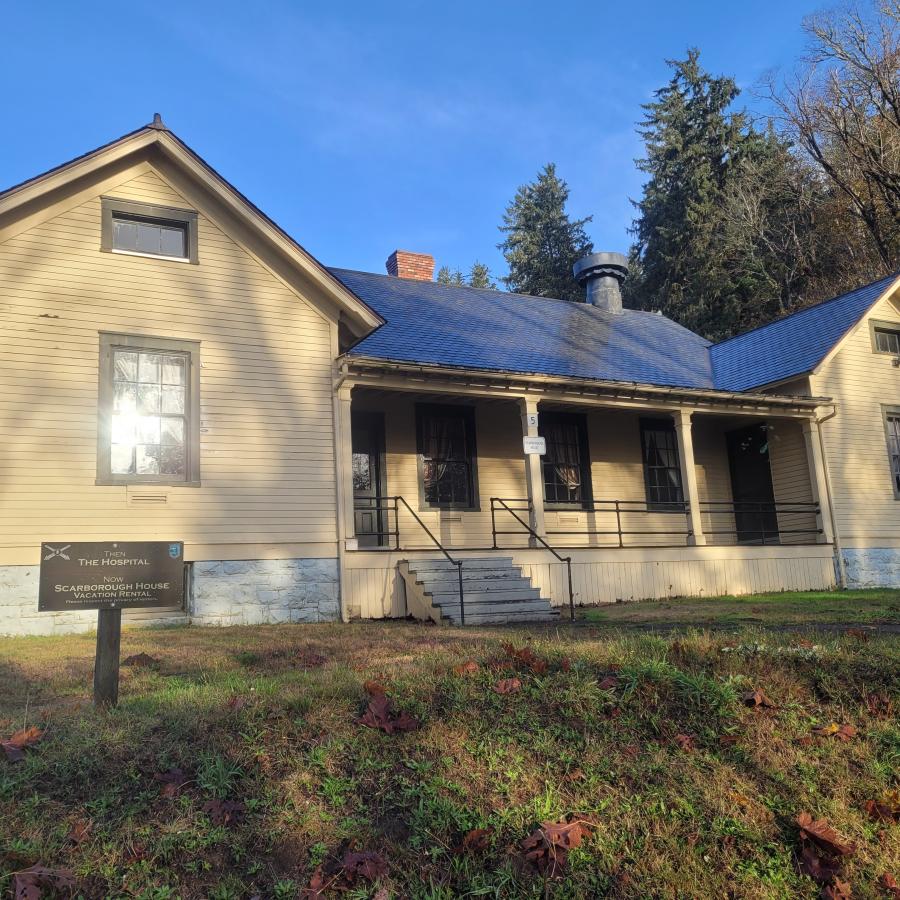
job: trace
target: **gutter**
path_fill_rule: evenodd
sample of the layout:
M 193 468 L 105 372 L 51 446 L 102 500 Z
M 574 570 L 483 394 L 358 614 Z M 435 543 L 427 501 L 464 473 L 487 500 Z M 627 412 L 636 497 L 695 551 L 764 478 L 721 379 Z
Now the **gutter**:
M 653 397 L 700 399 L 723 402 L 760 404 L 769 407 L 793 407 L 815 412 L 816 408 L 831 403 L 831 397 L 805 397 L 745 392 L 721 391 L 713 389 L 655 385 L 646 383 L 602 380 L 499 370 L 489 370 L 410 363 L 359 356 L 348 357 L 345 353 L 340 360 L 342 371 L 348 372 L 351 366 L 374 370 L 383 369 L 405 374 L 430 375 L 442 375 L 446 377 L 468 378 L 482 381 L 521 382 L 532 382 L 541 386 L 579 387 L 620 392 L 631 391 L 632 395 L 641 394 Z

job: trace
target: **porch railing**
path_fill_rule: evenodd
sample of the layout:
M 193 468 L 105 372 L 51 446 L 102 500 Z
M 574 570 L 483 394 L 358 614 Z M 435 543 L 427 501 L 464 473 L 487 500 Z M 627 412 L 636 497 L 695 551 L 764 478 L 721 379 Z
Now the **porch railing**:
M 354 502 L 355 511 L 372 512 L 375 517 L 376 528 L 370 531 L 356 530 L 357 537 L 375 537 L 380 545 L 388 537 L 393 538 L 395 543 L 392 549 L 400 550 L 399 512 L 401 505 L 421 528 L 447 560 L 457 568 L 461 626 L 465 625 L 464 593 L 462 569 L 464 560 L 453 558 L 444 546 L 401 495 L 383 498 L 379 501 Z M 388 526 L 391 512 L 394 518 L 394 527 L 391 531 L 384 528 L 382 516 L 386 512 L 388 517 Z
M 583 513 L 595 515 L 602 527 L 545 530 L 548 536 L 576 536 L 609 537 L 609 546 L 641 546 L 640 542 L 625 539 L 644 536 L 665 537 L 676 537 L 687 545 L 692 534 L 688 505 L 683 502 L 652 504 L 645 501 L 612 499 L 587 502 L 568 509 L 550 509 L 545 511 L 564 514 Z M 497 537 L 505 535 L 522 535 L 521 530 L 504 530 L 497 527 L 496 514 L 502 503 L 507 511 L 531 512 L 528 499 L 491 498 L 492 529 L 494 549 L 498 548 Z M 662 529 L 634 528 L 630 524 L 634 516 L 643 514 L 660 515 L 669 515 L 684 519 L 683 527 Z
M 536 540 L 558 560 L 565 563 L 567 568 L 569 604 L 571 621 L 575 620 L 574 598 L 571 563 L 571 556 L 563 557 L 541 536 L 526 522 L 517 515 L 516 509 L 509 506 L 505 500 L 491 497 L 491 505 L 492 527 L 494 534 L 494 549 L 498 549 L 496 542 L 497 533 L 495 519 L 495 513 L 498 508 L 504 510 L 512 516 L 532 538 Z M 530 502 L 526 509 L 530 511 Z M 521 501 L 509 501 L 513 502 L 523 502 Z
M 784 538 L 793 536 L 809 538 L 821 535 L 823 530 L 818 526 L 819 504 L 814 502 L 736 501 L 700 501 L 699 506 L 701 514 L 707 518 L 708 525 L 704 529 L 704 534 L 711 537 L 726 536 L 734 538 L 737 543 L 766 545 L 785 543 Z

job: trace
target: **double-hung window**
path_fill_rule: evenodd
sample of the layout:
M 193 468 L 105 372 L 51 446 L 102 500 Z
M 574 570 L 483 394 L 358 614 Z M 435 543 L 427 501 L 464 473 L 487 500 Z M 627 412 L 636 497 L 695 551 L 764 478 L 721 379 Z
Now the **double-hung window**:
M 539 433 L 546 440 L 546 452 L 542 459 L 543 488 L 545 502 L 550 505 L 587 506 L 592 501 L 590 465 L 585 417 L 577 414 L 557 413 L 542 413 L 539 422 Z
M 199 483 L 199 344 L 195 342 L 102 333 L 100 361 L 98 463 L 97 481 L 102 484 L 134 484 L 147 483 L 181 485 Z
M 888 456 L 892 481 L 893 492 L 895 499 L 900 499 L 900 408 L 890 408 L 884 410 L 884 422 L 886 435 Z
M 682 511 L 684 499 L 677 440 L 674 424 L 670 419 L 641 419 L 640 428 L 647 506 L 654 511 Z
M 427 508 L 476 509 L 478 504 L 476 465 L 474 410 L 470 407 L 446 405 L 418 405 L 416 409 L 418 450 L 422 505 Z

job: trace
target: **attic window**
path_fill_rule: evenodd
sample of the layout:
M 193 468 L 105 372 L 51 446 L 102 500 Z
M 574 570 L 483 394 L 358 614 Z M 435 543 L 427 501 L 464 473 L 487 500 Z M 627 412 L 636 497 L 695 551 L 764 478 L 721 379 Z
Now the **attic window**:
M 886 353 L 900 357 L 900 330 L 875 327 L 873 331 L 875 348 L 876 352 Z
M 151 205 L 142 203 L 102 198 L 102 219 L 101 250 L 130 255 L 159 257 L 165 259 L 197 263 L 197 214 L 193 211 Z

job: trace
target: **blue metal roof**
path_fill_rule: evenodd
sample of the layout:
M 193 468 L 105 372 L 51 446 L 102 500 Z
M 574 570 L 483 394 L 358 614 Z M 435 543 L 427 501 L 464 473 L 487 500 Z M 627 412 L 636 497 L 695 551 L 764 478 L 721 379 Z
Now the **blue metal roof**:
M 897 275 L 895 274 L 870 284 L 725 341 L 710 348 L 715 387 L 724 390 L 742 391 L 749 390 L 811 372 L 889 287 Z
M 334 268 L 329 270 L 387 322 L 349 351 L 351 355 L 411 363 L 497 371 L 706 389 L 713 387 L 708 348 L 709 342 L 665 317 L 649 312 L 627 310 L 616 316 L 587 304 L 443 284 Z

